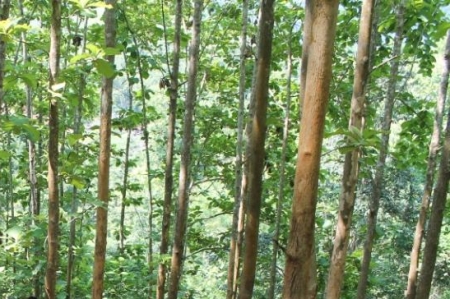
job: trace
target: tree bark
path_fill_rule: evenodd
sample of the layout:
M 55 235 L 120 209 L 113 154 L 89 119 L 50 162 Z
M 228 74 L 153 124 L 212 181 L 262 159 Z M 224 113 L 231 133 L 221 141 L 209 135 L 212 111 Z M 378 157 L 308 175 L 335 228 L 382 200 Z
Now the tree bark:
M 97 213 L 96 234 L 94 258 L 93 280 L 92 293 L 92 299 L 101 299 L 103 295 L 104 274 L 107 236 L 107 219 L 108 213 L 107 209 L 109 200 L 109 186 L 110 166 L 111 144 L 111 126 L 112 104 L 112 94 L 114 78 L 108 78 L 104 77 L 102 82 L 101 99 L 100 134 L 100 148 L 99 163 L 98 186 L 98 198 L 104 205 L 97 207 Z M 105 20 L 105 42 L 107 47 L 115 47 L 116 41 L 116 21 L 115 10 L 116 0 L 106 0 L 105 3 L 111 6 L 105 10 L 104 16 Z M 114 56 L 112 55 L 106 57 L 110 64 L 114 64 Z
M 450 68 L 450 30 L 448 30 L 444 57 L 443 69 L 440 86 L 439 95 L 436 107 L 432 136 L 430 141 L 424 190 L 418 220 L 415 231 L 413 244 L 410 257 L 410 265 L 408 277 L 408 283 L 406 291 L 406 299 L 414 299 L 416 295 L 418 271 L 418 268 L 422 241 L 425 229 L 425 225 L 428 212 L 434 179 L 436 164 L 436 157 L 439 150 L 440 136 L 443 116 L 443 112 L 445 105 L 447 93 Z
M 306 75 L 303 94 L 303 99 L 297 163 L 289 238 L 286 253 L 286 261 L 283 294 L 283 299 L 310 299 L 316 297 L 316 281 L 314 239 L 315 216 L 321 151 L 326 112 L 329 95 L 329 89 L 332 71 L 331 64 L 335 37 L 338 6 L 339 1 L 335 0 L 331 1 L 311 0 L 306 3 L 306 9 L 310 19 L 304 29 L 310 32 L 305 32 L 304 37 L 306 41 L 303 47 L 307 52 L 306 65 L 302 65 L 302 76 L 305 69 Z
M 187 222 L 189 198 L 189 192 L 190 160 L 191 148 L 193 136 L 192 136 L 194 124 L 193 116 L 197 94 L 197 83 L 196 83 L 198 68 L 202 11 L 203 7 L 203 0 L 196 0 L 194 3 L 194 9 L 192 37 L 190 45 L 189 62 L 189 69 L 188 84 L 185 105 L 184 126 L 181 159 L 179 182 L 178 212 L 175 225 L 175 233 L 172 251 L 171 273 L 170 280 L 170 287 L 168 293 L 168 298 L 173 299 L 177 298 L 182 271 L 182 263 L 184 258 L 185 242 L 185 237 Z
M 0 116 L 2 113 L 2 109 L 4 98 L 4 71 L 5 67 L 6 51 L 6 43 L 4 39 L 0 40 Z M 10 0 L 2 0 L 4 1 L 0 1 L 0 20 L 5 20 L 9 18 L 10 4 Z
M 45 288 L 48 299 L 56 299 L 56 287 L 58 264 L 59 226 L 59 204 L 58 181 L 58 158 L 59 154 L 58 149 L 59 134 L 58 105 L 58 99 L 53 95 L 51 95 L 49 106 L 49 130 L 48 153 L 48 234 L 47 238 L 48 242 L 47 263 L 45 282 Z M 51 0 L 52 8 L 50 39 L 50 52 L 49 56 L 50 74 L 49 86 L 53 92 L 57 92 L 58 79 L 60 67 L 61 19 L 61 0 Z
M 232 222 L 232 234 L 230 244 L 229 261 L 227 279 L 227 299 L 231 299 L 236 298 L 236 291 L 235 287 L 237 278 L 234 274 L 239 271 L 235 269 L 239 266 L 239 261 L 240 251 L 238 248 L 238 237 L 239 213 L 243 198 L 242 185 L 243 173 L 243 149 L 244 114 L 246 81 L 246 60 L 247 40 L 248 6 L 248 0 L 243 0 L 242 7 L 242 25 L 241 34 L 240 57 L 240 70 L 239 93 L 239 101 L 237 125 L 237 133 L 235 167 L 235 186 L 234 190 L 235 194 L 235 198 Z
M 253 91 L 255 103 L 251 132 L 249 143 L 248 160 L 249 165 L 248 180 L 248 202 L 246 214 L 245 239 L 245 250 L 243 260 L 243 266 L 239 296 L 240 299 L 249 299 L 252 297 L 255 279 L 258 242 L 262 189 L 262 176 L 264 165 L 265 150 L 264 147 L 266 131 L 266 120 L 268 100 L 268 95 L 272 47 L 274 16 L 274 0 L 260 1 L 259 30 L 259 38 L 257 58 L 257 68 Z
M 344 278 L 345 266 L 352 218 L 356 193 L 356 185 L 358 180 L 359 168 L 359 161 L 361 150 L 358 146 L 345 155 L 341 192 L 339 202 L 339 210 L 334 242 L 334 246 L 332 254 L 326 291 L 326 298 L 331 299 L 339 299 Z M 364 0 L 362 6 L 358 45 L 352 96 L 349 126 L 349 131 L 353 128 L 361 132 L 363 131 L 363 115 L 365 103 L 366 84 L 369 77 L 369 65 L 373 12 L 374 4 L 375 0 Z
M 283 131 L 282 150 L 279 169 L 279 175 L 280 173 L 276 209 L 275 230 L 273 238 L 273 242 L 272 257 L 270 273 L 270 283 L 268 293 L 268 299 L 275 299 L 276 276 L 278 252 L 280 252 L 279 243 L 280 228 L 282 219 L 281 217 L 282 213 L 283 200 L 284 196 L 286 159 L 288 146 L 288 136 L 290 120 L 291 90 L 292 66 L 292 30 L 290 31 L 288 41 L 287 67 L 286 72 L 287 72 L 286 95 L 285 114 Z
M 388 83 L 385 104 L 384 116 L 382 126 L 382 132 L 381 144 L 373 182 L 371 199 L 367 222 L 367 233 L 364 247 L 364 251 L 360 277 L 357 292 L 357 298 L 362 299 L 366 298 L 367 283 L 370 269 L 370 264 L 373 245 L 374 240 L 380 199 L 382 190 L 385 164 L 388 153 L 390 133 L 396 89 L 397 78 L 400 58 L 392 60 L 390 74 L 390 78 Z M 400 57 L 403 36 L 404 20 L 404 4 L 402 0 L 397 9 L 397 22 L 393 50 L 392 57 Z
M 420 271 L 420 277 L 417 288 L 417 293 L 415 298 L 420 299 L 424 299 L 429 298 L 437 254 L 439 243 L 439 239 L 445 210 L 450 177 L 449 161 L 450 159 L 450 108 L 447 117 L 447 123 L 445 131 L 445 138 L 440 161 L 439 172 L 436 186 L 434 190 L 431 212 L 429 220 L 423 259 Z
M 169 95 L 170 94 L 169 110 L 167 135 L 165 171 L 164 196 L 163 214 L 161 234 L 160 256 L 164 256 L 168 253 L 169 245 L 170 221 L 172 204 L 173 174 L 173 162 L 174 150 L 177 98 L 178 100 L 178 77 L 179 71 L 180 49 L 181 30 L 182 10 L 183 6 L 182 0 L 176 0 L 175 23 L 175 31 L 172 55 L 172 65 Z M 166 262 L 159 263 L 156 296 L 157 299 L 163 299 L 165 286 L 167 269 Z

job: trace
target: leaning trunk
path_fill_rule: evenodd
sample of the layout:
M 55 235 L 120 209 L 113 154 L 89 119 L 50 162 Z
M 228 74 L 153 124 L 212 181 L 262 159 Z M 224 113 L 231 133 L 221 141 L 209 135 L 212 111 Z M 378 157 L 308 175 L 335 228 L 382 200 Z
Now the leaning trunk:
M 344 276 L 345 266 L 345 262 L 347 254 L 351 223 L 354 206 L 355 197 L 359 171 L 359 161 L 361 150 L 358 146 L 344 156 L 345 158 L 339 206 L 339 210 L 333 250 L 331 260 L 326 291 L 326 298 L 331 299 L 339 299 Z M 369 65 L 372 25 L 373 9 L 375 0 L 365 0 L 363 3 L 360 24 L 358 47 L 356 59 L 356 64 L 350 115 L 349 130 L 355 129 L 362 132 L 363 128 L 363 119 L 366 85 L 369 75 Z
M 421 244 L 425 229 L 425 224 L 427 216 L 434 178 L 436 163 L 436 158 L 439 148 L 441 127 L 442 123 L 443 115 L 447 93 L 448 84 L 450 69 L 450 30 L 448 30 L 444 58 L 443 71 L 440 84 L 439 97 L 437 103 L 435 116 L 432 135 L 429 147 L 429 151 L 426 174 L 426 178 L 419 215 L 419 218 L 415 229 L 414 240 L 411 252 L 410 265 L 408 277 L 408 283 L 406 293 L 406 299 L 414 299 L 416 295 L 416 291 Z

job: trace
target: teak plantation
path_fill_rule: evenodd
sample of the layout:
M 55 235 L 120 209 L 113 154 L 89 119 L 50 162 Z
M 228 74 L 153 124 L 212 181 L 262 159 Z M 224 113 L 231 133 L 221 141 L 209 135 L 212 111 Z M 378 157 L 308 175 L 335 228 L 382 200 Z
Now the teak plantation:
M 450 105 L 446 103 L 450 66 L 450 0 L 238 0 L 103 0 L 0 0 L 0 299 L 146 298 L 151 299 L 316 299 L 410 299 L 450 299 L 450 208 L 446 202 L 450 177 Z

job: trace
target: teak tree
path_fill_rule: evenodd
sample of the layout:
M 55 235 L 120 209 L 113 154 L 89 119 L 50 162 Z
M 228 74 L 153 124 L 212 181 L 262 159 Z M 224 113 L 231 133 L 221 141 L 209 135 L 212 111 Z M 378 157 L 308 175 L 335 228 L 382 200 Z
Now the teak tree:
M 427 213 L 429 208 L 434 179 L 436 164 L 436 157 L 439 150 L 444 107 L 446 101 L 450 69 L 450 30 L 448 30 L 445 50 L 443 68 L 439 92 L 439 96 L 437 102 L 433 126 L 433 130 L 430 142 L 424 190 L 422 197 L 422 201 L 419 213 L 419 217 L 416 225 L 412 249 L 410 259 L 410 264 L 408 276 L 408 282 L 406 292 L 406 299 L 414 299 L 416 295 L 419 260 L 420 257 L 421 245 L 425 230 L 425 224 L 427 217 Z
M 199 54 L 202 13 L 203 7 L 203 0 L 195 0 L 194 5 L 193 26 L 189 52 L 189 64 L 188 85 L 186 95 L 183 134 L 179 180 L 178 211 L 175 224 L 175 232 L 172 253 L 170 285 L 168 292 L 168 299 L 177 299 L 182 271 L 182 265 L 184 257 L 185 239 L 188 213 L 189 195 L 191 148 L 193 140 L 192 134 L 194 126 L 194 112 L 197 95 L 197 78 L 199 59 Z
M 335 37 L 338 7 L 339 0 L 330 1 L 312 0 L 306 2 L 306 14 L 309 19 L 304 28 L 304 42 L 303 47 L 307 49 L 307 56 L 303 55 L 302 61 L 307 62 L 302 67 L 302 75 L 305 83 L 302 102 L 302 115 L 300 125 L 297 165 L 294 186 L 294 194 L 288 244 L 286 250 L 286 259 L 283 294 L 283 299 L 311 299 L 316 297 L 315 251 L 314 247 L 315 237 L 315 218 L 321 150 L 325 120 L 325 116 L 327 108 L 332 70 L 331 64 Z
M 50 76 L 49 85 L 52 93 L 50 97 L 49 106 L 50 110 L 48 123 L 49 129 L 48 154 L 48 239 L 47 266 L 45 280 L 45 289 L 48 299 L 56 299 L 56 287 L 58 264 L 59 230 L 59 207 L 58 176 L 58 161 L 59 151 L 58 147 L 59 137 L 58 100 L 56 93 L 61 89 L 58 80 L 60 70 L 61 28 L 61 0 L 51 0 L 52 7 L 49 62 L 50 68 Z
M 243 267 L 239 292 L 239 299 L 248 299 L 252 298 L 255 278 L 258 243 L 259 227 L 261 207 L 262 185 L 262 177 L 264 166 L 264 162 L 265 152 L 264 148 L 266 132 L 266 123 L 270 72 L 270 66 L 272 51 L 273 28 L 274 22 L 274 0 L 260 1 L 259 30 L 259 42 L 258 46 L 256 72 L 253 89 L 254 105 L 254 111 L 251 126 L 251 132 L 247 156 L 249 165 L 248 176 L 248 201 L 246 215 L 245 238 L 245 250 L 243 258 Z
M 104 76 L 102 81 L 101 96 L 100 134 L 100 143 L 98 183 L 98 199 L 102 202 L 103 206 L 97 207 L 96 237 L 95 244 L 92 293 L 92 299 L 99 299 L 103 298 L 105 261 L 107 234 L 107 229 L 109 193 L 110 167 L 111 145 L 111 124 L 113 95 L 112 94 L 114 77 L 108 77 Z M 104 14 L 105 22 L 105 47 L 115 48 L 116 43 L 116 21 L 115 10 L 116 0 L 106 0 L 107 7 Z M 114 62 L 114 55 L 107 55 L 107 61 L 112 65 Z
M 164 184 L 164 203 L 163 210 L 161 234 L 160 255 L 164 255 L 168 253 L 169 245 L 169 239 L 172 201 L 173 175 L 173 164 L 174 152 L 175 132 L 176 116 L 178 93 L 178 85 L 181 37 L 181 30 L 182 12 L 183 4 L 181 0 L 176 0 L 175 23 L 175 31 L 172 56 L 172 68 L 171 72 L 169 96 L 170 96 L 167 135 L 165 167 Z M 165 262 L 159 263 L 156 294 L 156 299 L 163 299 L 165 287 L 167 267 Z
M 396 18 L 396 28 L 392 56 L 397 58 L 392 61 L 386 95 L 382 127 L 381 146 L 380 144 L 378 159 L 375 171 L 375 176 L 372 183 L 372 191 L 369 210 L 367 218 L 367 232 L 364 247 L 363 259 L 361 263 L 361 269 L 357 292 L 357 298 L 362 299 L 366 298 L 366 292 L 368 279 L 370 268 L 370 264 L 377 223 L 377 217 L 383 184 L 384 171 L 389 148 L 390 131 L 395 100 L 399 62 L 403 40 L 404 14 L 405 9 L 403 0 L 401 0 L 397 7 Z
M 344 276 L 345 264 L 350 234 L 350 230 L 356 194 L 356 185 L 358 180 L 359 168 L 359 161 L 361 153 L 361 148 L 357 147 L 345 155 L 344 168 L 342 178 L 342 182 L 337 223 L 327 285 L 326 294 L 326 299 L 339 299 Z M 369 75 L 369 64 L 372 27 L 372 21 L 374 4 L 375 0 L 364 0 L 362 6 L 359 34 L 358 47 L 356 59 L 355 73 L 353 85 L 353 93 L 351 103 L 351 108 L 349 126 L 349 130 L 355 129 L 362 133 L 363 127 L 363 116 L 364 112 L 366 87 Z

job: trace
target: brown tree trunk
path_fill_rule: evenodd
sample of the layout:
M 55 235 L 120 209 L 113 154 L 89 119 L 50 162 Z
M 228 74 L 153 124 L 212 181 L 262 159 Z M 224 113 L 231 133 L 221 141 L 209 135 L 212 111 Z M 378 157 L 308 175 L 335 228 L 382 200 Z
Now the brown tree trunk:
M 239 101 L 237 125 L 237 132 L 235 168 L 235 198 L 232 223 L 232 234 L 230 244 L 229 261 L 227 279 L 227 299 L 231 299 L 236 298 L 235 279 L 236 267 L 239 267 L 239 260 L 240 252 L 238 249 L 238 237 L 239 215 L 243 194 L 241 191 L 243 174 L 243 142 L 244 120 L 244 107 L 245 99 L 246 77 L 246 61 L 247 40 L 248 6 L 248 0 L 243 0 L 242 7 L 242 25 L 241 34 L 240 57 L 240 70 L 239 93 Z M 238 253 L 238 259 L 235 258 Z
M 114 78 L 108 78 L 104 77 L 102 82 L 101 97 L 100 135 L 100 148 L 99 163 L 98 186 L 98 198 L 104 205 L 97 207 L 97 213 L 96 234 L 94 260 L 92 294 L 92 299 L 101 299 L 103 295 L 103 289 L 105 262 L 107 235 L 107 208 L 109 200 L 109 181 L 110 167 L 111 133 L 112 98 L 113 82 Z M 106 9 L 104 14 L 105 22 L 105 42 L 107 47 L 115 47 L 116 31 L 115 0 L 106 0 L 105 3 L 113 7 Z M 114 56 L 106 56 L 110 64 L 114 64 Z
M 426 242 L 424 250 L 424 254 L 422 264 L 420 271 L 420 278 L 417 287 L 417 293 L 415 298 L 420 299 L 425 299 L 429 298 L 437 254 L 439 244 L 439 240 L 446 204 L 448 190 L 450 177 L 449 160 L 450 162 L 450 108 L 447 117 L 447 123 L 445 131 L 445 138 L 442 150 L 438 177 L 436 186 L 434 190 L 430 218 L 426 238 Z
M 5 40 L 1 39 L 0 42 L 0 114 L 1 116 L 4 97 L 4 71 L 5 67 L 6 49 L 6 44 Z M 2 0 L 4 1 L 0 1 L 0 20 L 5 20 L 9 18 L 10 4 L 10 0 Z
M 169 244 L 170 222 L 171 216 L 173 180 L 173 165 L 174 147 L 175 135 L 176 113 L 178 94 L 178 77 L 179 71 L 180 49 L 181 26 L 182 14 L 182 0 L 176 0 L 175 23 L 175 32 L 173 45 L 171 78 L 169 91 L 170 95 L 167 137 L 166 152 L 165 175 L 163 215 L 161 233 L 160 256 L 168 254 Z M 167 269 L 166 262 L 160 262 L 158 269 L 158 274 L 156 296 L 157 299 L 163 299 L 165 286 Z
M 279 181 L 276 210 L 275 229 L 273 240 L 272 259 L 270 273 L 270 283 L 268 293 L 268 299 L 274 299 L 275 297 L 277 261 L 278 257 L 278 252 L 280 252 L 279 243 L 279 239 L 280 231 L 283 200 L 284 198 L 286 158 L 288 146 L 288 137 L 291 99 L 291 89 L 292 67 L 292 30 L 289 34 L 288 44 L 287 65 L 287 73 L 286 94 L 285 115 L 283 131 L 282 151 L 281 156 L 279 170 L 280 177 Z
M 265 152 L 264 147 L 266 131 L 266 119 L 268 100 L 268 95 L 272 47 L 274 16 L 274 0 L 260 1 L 259 30 L 259 40 L 258 47 L 256 73 L 253 90 L 253 95 L 255 104 L 251 128 L 251 133 L 249 143 L 249 150 L 247 154 L 249 166 L 248 179 L 248 202 L 246 214 L 245 239 L 245 250 L 243 260 L 243 267 L 239 295 L 239 299 L 249 299 L 252 297 L 255 279 L 260 217 L 262 188 L 262 176 L 264 165 Z
M 45 288 L 48 299 L 56 299 L 56 287 L 58 263 L 59 229 L 59 204 L 58 181 L 58 149 L 59 131 L 58 127 L 59 123 L 58 116 L 58 99 L 52 95 L 50 100 L 49 125 L 48 158 L 48 194 L 49 198 L 48 207 L 48 241 L 47 264 L 45 282 Z M 60 66 L 61 19 L 61 0 L 52 0 L 51 34 L 49 61 L 50 69 L 50 79 L 49 83 L 50 89 L 54 92 L 59 92 L 57 85 Z
M 358 147 L 345 155 L 339 210 L 333 250 L 331 260 L 326 291 L 326 299 L 339 299 L 344 277 L 346 259 L 354 204 L 359 171 L 359 161 L 361 149 Z M 369 76 L 369 65 L 372 25 L 374 0 L 364 0 L 362 6 L 357 54 L 350 115 L 349 130 L 356 129 L 362 133 L 363 128 L 363 115 L 365 103 L 366 84 Z
M 436 157 L 439 149 L 440 137 L 443 115 L 447 93 L 448 84 L 450 69 L 450 30 L 448 30 L 444 58 L 443 69 L 440 86 L 439 95 L 436 108 L 433 130 L 429 147 L 429 151 L 424 190 L 418 220 L 415 231 L 413 244 L 410 257 L 410 265 L 408 277 L 408 283 L 406 291 L 406 299 L 414 299 L 416 295 L 419 259 L 420 257 L 421 244 L 425 230 L 425 226 L 432 190 L 436 165 Z
M 375 177 L 373 181 L 372 193 L 367 222 L 367 233 L 364 248 L 364 252 L 357 292 L 357 298 L 362 299 L 366 298 L 366 292 L 369 273 L 372 250 L 376 227 L 377 217 L 383 182 L 384 171 L 389 145 L 390 132 L 396 89 L 397 77 L 399 65 L 399 58 L 392 60 L 390 78 L 388 83 L 385 104 L 384 116 L 382 126 L 382 134 L 380 150 L 375 172 Z M 404 3 L 402 2 L 398 5 L 397 12 L 397 22 L 392 57 L 400 57 L 403 36 L 404 18 Z
M 303 47 L 307 49 L 307 64 L 302 65 L 302 76 L 305 68 L 307 68 L 303 95 L 302 113 L 299 140 L 297 164 L 294 188 L 294 195 L 289 238 L 286 253 L 286 261 L 283 294 L 283 299 L 310 299 L 316 297 L 316 285 L 314 239 L 315 215 L 322 143 L 325 117 L 329 95 L 329 88 L 332 72 L 331 63 L 335 38 L 338 4 L 337 0 L 330 1 L 313 0 L 306 2 L 306 8 L 310 23 L 303 30 L 311 30 L 303 35 L 307 39 Z
M 194 123 L 193 116 L 197 94 L 197 85 L 196 81 L 198 68 L 201 24 L 201 20 L 203 5 L 203 0 L 196 0 L 194 3 L 194 19 L 191 43 L 190 43 L 188 84 L 185 104 L 184 127 L 179 182 L 179 186 L 178 211 L 175 226 L 175 231 L 174 242 L 172 250 L 170 285 L 168 293 L 168 298 L 173 299 L 177 298 L 182 271 L 182 264 L 184 256 L 185 242 L 185 235 L 187 223 L 189 196 L 190 157 L 193 135 L 192 137 Z

